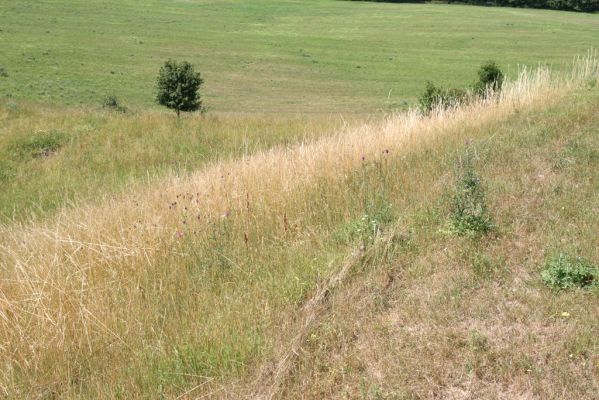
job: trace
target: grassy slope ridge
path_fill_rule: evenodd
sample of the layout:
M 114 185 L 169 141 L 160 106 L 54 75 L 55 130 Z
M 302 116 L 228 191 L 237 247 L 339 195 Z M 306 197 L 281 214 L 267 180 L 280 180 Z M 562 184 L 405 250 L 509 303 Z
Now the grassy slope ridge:
M 351 118 L 319 117 L 211 114 L 186 116 L 179 120 L 173 115 L 150 111 L 124 114 L 90 108 L 76 108 L 40 107 L 29 104 L 14 105 L 0 103 L 0 223 L 5 223 L 49 216 L 66 205 L 75 206 L 83 202 L 110 196 L 139 184 L 147 185 L 158 180 L 166 174 L 184 175 L 205 165 L 230 158 L 240 158 L 268 148 L 286 146 L 329 134 L 354 123 Z
M 419 95 L 427 78 L 445 85 L 463 86 L 471 83 L 477 66 L 489 59 L 497 59 L 514 77 L 518 65 L 552 64 L 556 69 L 598 43 L 599 35 L 599 16 L 562 12 L 449 5 L 422 5 L 323 1 L 223 0 L 197 1 L 113 0 L 98 2 L 82 0 L 3 2 L 0 6 L 0 64 L 9 76 L 0 78 L 0 96 L 64 104 L 99 104 L 105 96 L 114 94 L 128 106 L 152 106 L 153 88 L 158 68 L 167 58 L 188 59 L 204 74 L 206 104 L 215 110 L 253 112 L 357 112 L 404 107 Z
M 599 111 L 599 92 L 594 91 L 578 92 L 556 106 L 532 113 L 523 113 L 489 130 L 469 131 L 470 144 L 454 147 L 452 152 L 426 164 L 426 170 L 437 167 L 438 175 L 429 193 L 431 201 L 405 211 L 388 241 L 382 242 L 375 257 L 366 260 L 359 275 L 350 281 L 329 300 L 326 314 L 311 332 L 300 353 L 299 360 L 275 398 L 332 399 L 360 398 L 365 399 L 475 398 L 496 399 L 532 398 L 553 399 L 593 399 L 599 391 L 599 327 L 597 323 L 599 292 L 579 290 L 555 292 L 542 285 L 539 272 L 548 258 L 562 251 L 585 256 L 597 265 L 599 258 L 597 227 L 599 223 Z M 467 152 L 476 154 L 475 168 L 487 190 L 487 200 L 497 226 L 496 232 L 482 239 L 446 235 L 450 204 L 448 187 L 453 186 L 451 171 L 458 156 Z
M 331 273 L 359 243 L 368 248 L 375 246 L 381 230 L 391 229 L 393 221 L 408 222 L 415 207 L 430 207 L 420 218 L 422 232 L 434 233 L 444 214 L 442 199 L 454 153 L 463 148 L 466 138 L 483 143 L 488 168 L 519 165 L 501 158 L 513 153 L 510 148 L 533 150 L 571 125 L 595 133 L 597 88 L 566 97 L 569 87 L 597 84 L 597 64 L 588 62 L 588 71 L 577 79 L 556 84 L 544 70 L 507 85 L 501 101 L 480 104 L 422 119 L 416 113 L 395 115 L 388 119 L 287 149 L 271 149 L 243 159 L 220 162 L 187 176 L 169 178 L 152 186 L 96 204 L 60 212 L 54 219 L 21 226 L 5 226 L 0 229 L 1 317 L 2 357 L 5 361 L 0 372 L 0 389 L 8 396 L 115 397 L 146 397 L 208 394 L 216 390 L 216 396 L 239 395 L 251 389 L 252 372 L 278 355 L 286 340 L 297 328 L 292 317 L 313 291 L 316 284 Z M 583 191 L 594 185 L 591 168 L 597 157 L 592 151 L 596 135 L 589 135 L 578 145 L 579 153 L 563 153 L 563 158 L 582 161 L 564 164 L 565 173 L 577 167 L 586 178 L 579 182 L 575 172 L 567 177 Z M 595 217 L 582 205 L 554 218 L 569 218 L 581 209 L 580 251 L 596 261 L 589 231 Z M 527 134 L 529 128 L 546 120 L 553 121 L 555 130 L 535 137 Z M 517 188 L 505 185 L 492 192 L 491 203 L 517 195 Z M 504 152 L 495 154 L 485 142 L 505 138 Z M 523 219 L 520 225 L 502 224 L 503 229 L 531 229 Z M 516 278 L 528 277 L 525 286 L 537 283 L 531 271 Z M 538 168 L 529 156 L 520 158 L 525 166 Z M 552 120 L 550 114 L 565 109 L 565 117 Z M 574 301 L 594 302 L 597 298 L 582 296 Z M 569 186 L 552 192 L 572 195 Z M 590 191 L 584 203 L 593 204 L 594 194 Z M 537 286 L 537 295 L 550 294 Z M 581 372 L 590 386 L 595 381 Z M 557 239 L 538 246 L 559 244 Z M 498 221 L 511 220 L 509 213 Z M 529 212 L 544 210 L 535 206 Z

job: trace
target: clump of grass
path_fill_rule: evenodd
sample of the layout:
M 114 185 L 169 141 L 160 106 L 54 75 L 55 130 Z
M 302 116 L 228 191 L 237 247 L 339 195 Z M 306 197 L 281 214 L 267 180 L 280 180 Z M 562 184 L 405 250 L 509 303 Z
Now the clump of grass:
M 24 142 L 17 144 L 17 153 L 23 158 L 27 158 L 31 157 L 33 158 L 46 157 L 51 155 L 58 151 L 64 143 L 65 137 L 63 133 L 56 131 L 41 131 L 35 133 Z
M 104 99 L 102 104 L 103 108 L 114 111 L 122 113 L 126 113 L 127 112 L 127 108 L 122 105 L 119 101 L 117 97 L 113 95 L 109 96 Z
M 358 240 L 364 247 L 373 243 L 378 236 L 380 236 L 385 226 L 393 220 L 393 209 L 387 195 L 388 189 L 387 184 L 389 180 L 389 167 L 387 161 L 388 150 L 383 150 L 384 159 L 372 162 L 367 162 L 365 157 L 362 157 L 362 168 L 352 179 L 356 185 L 356 194 L 361 197 L 362 209 L 362 214 L 359 218 L 355 219 L 344 225 L 341 228 L 336 234 L 338 241 L 347 243 Z
M 556 256 L 551 258 L 545 263 L 545 267 L 541 272 L 541 278 L 546 286 L 556 289 L 567 289 L 596 287 L 599 283 L 599 268 L 587 260 L 580 257 L 573 257 L 564 253 L 560 253 Z
M 486 204 L 484 187 L 473 166 L 473 158 L 472 151 L 469 147 L 464 156 L 460 158 L 456 174 L 455 191 L 453 198 L 453 207 L 451 221 L 451 231 L 458 235 L 483 235 L 491 232 L 494 226 L 492 217 Z
M 14 168 L 8 160 L 0 160 L 0 182 L 5 182 L 11 179 L 14 175 Z
M 4 68 L 6 67 L 0 66 L 0 77 L 7 77 L 9 76 L 7 70 Z
M 368 204 L 364 213 L 362 216 L 342 226 L 336 235 L 337 241 L 348 243 L 354 241 L 358 241 L 365 246 L 373 243 L 376 238 L 381 234 L 385 225 L 392 221 L 392 210 L 391 205 L 387 202 L 374 202 Z

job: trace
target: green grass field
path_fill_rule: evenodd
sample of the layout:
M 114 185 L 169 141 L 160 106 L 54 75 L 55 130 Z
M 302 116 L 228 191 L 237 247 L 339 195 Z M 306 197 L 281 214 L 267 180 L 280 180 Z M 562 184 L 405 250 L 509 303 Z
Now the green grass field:
M 473 81 L 476 69 L 484 61 L 495 58 L 512 76 L 520 65 L 550 64 L 559 67 L 599 43 L 599 15 L 534 10 L 446 5 L 389 4 L 336 1 L 230 1 L 158 1 L 112 0 L 97 2 L 82 0 L 11 1 L 0 4 L 0 64 L 9 76 L 0 78 L 0 96 L 61 104 L 100 104 L 104 97 L 115 94 L 125 105 L 143 108 L 153 105 L 154 80 L 159 67 L 167 58 L 186 59 L 196 64 L 206 80 L 204 92 L 206 105 L 213 110 L 243 112 L 370 112 L 404 107 L 416 99 L 428 79 L 447 85 L 467 85 Z

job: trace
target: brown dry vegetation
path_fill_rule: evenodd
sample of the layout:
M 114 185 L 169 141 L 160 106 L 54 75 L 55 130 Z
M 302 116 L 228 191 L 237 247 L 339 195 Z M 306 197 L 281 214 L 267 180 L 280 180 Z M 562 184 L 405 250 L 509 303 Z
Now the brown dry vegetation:
M 402 114 L 287 149 L 274 149 L 237 160 L 218 162 L 186 177 L 169 177 L 154 185 L 95 204 L 59 212 L 52 220 L 0 227 L 0 389 L 7 397 L 143 397 L 194 398 L 200 395 L 235 398 L 256 394 L 293 398 L 428 397 L 560 396 L 557 385 L 588 399 L 597 387 L 596 298 L 579 292 L 555 295 L 539 286 L 535 271 L 544 253 L 568 238 L 567 244 L 597 260 L 592 227 L 596 225 L 596 153 L 588 152 L 587 139 L 596 145 L 597 89 L 580 96 L 581 85 L 597 79 L 597 61 L 591 59 L 578 63 L 572 78 L 552 76 L 546 69 L 524 74 L 506 87 L 501 97 L 424 118 L 415 113 Z M 451 164 L 467 139 L 474 140 L 500 232 L 485 239 L 457 239 L 443 232 L 446 189 L 451 180 Z M 313 310 L 326 316 L 314 332 L 299 311 L 321 282 L 326 282 L 357 247 L 362 247 L 361 259 L 351 270 L 352 281 L 335 293 L 329 310 Z M 272 383 L 269 374 L 299 329 L 307 340 L 292 371 L 274 371 L 279 380 Z M 372 234 L 362 231 L 364 214 L 382 228 Z M 560 148 L 564 159 L 586 160 L 551 169 Z M 579 153 L 568 153 L 568 142 L 579 140 Z M 567 320 L 559 317 L 565 309 L 572 315 Z

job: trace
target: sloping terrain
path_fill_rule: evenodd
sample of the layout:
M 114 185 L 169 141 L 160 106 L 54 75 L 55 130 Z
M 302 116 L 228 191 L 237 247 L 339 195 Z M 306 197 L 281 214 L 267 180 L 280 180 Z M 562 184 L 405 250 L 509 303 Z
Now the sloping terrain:
M 487 191 L 487 199 L 497 230 L 483 238 L 457 237 L 446 232 L 450 207 L 443 193 L 452 185 L 451 166 L 453 155 L 440 157 L 443 167 L 432 182 L 427 202 L 414 205 L 404 213 L 387 242 L 381 244 L 380 254 L 366 259 L 355 277 L 329 300 L 326 312 L 299 352 L 297 365 L 291 372 L 278 397 L 304 399 L 406 399 L 429 398 L 468 399 L 594 399 L 599 391 L 599 292 L 590 290 L 554 291 L 544 286 L 539 273 L 549 258 L 560 252 L 581 255 L 597 262 L 599 254 L 599 94 L 596 89 L 574 94 L 558 104 L 532 113 L 522 113 L 490 129 L 468 131 L 468 143 L 455 150 L 459 153 L 473 152 L 476 158 L 476 168 Z
M 312 398 L 475 397 L 518 396 L 560 398 L 562 392 L 589 399 L 597 389 L 597 295 L 591 290 L 554 292 L 541 285 L 538 272 L 548 254 L 564 250 L 597 262 L 597 91 L 598 63 L 591 58 L 577 62 L 571 75 L 551 75 L 545 68 L 525 73 L 505 86 L 501 94 L 457 109 L 440 110 L 427 118 L 416 112 L 399 114 L 286 148 L 273 148 L 235 159 L 212 162 L 188 175 L 168 177 L 100 201 L 58 211 L 53 218 L 0 226 L 0 390 L 8 398 L 134 398 L 261 397 Z M 450 226 L 455 165 L 467 157 L 485 190 L 493 228 L 484 235 L 460 236 Z

